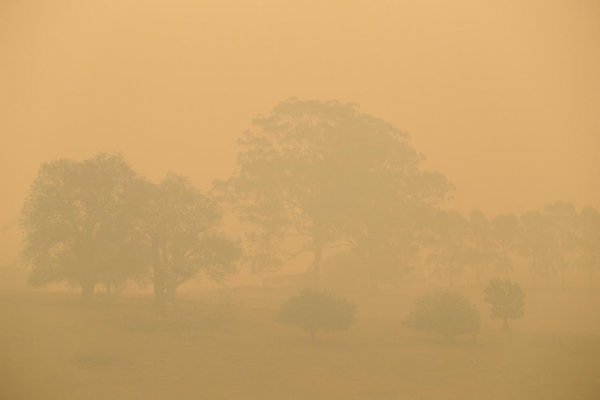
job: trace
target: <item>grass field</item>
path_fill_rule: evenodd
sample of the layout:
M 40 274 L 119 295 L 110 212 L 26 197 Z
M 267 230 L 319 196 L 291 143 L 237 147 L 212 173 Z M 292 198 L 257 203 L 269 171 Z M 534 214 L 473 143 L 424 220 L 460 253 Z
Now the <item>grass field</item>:
M 345 332 L 318 335 L 314 343 L 303 332 L 278 324 L 274 317 L 280 301 L 290 293 L 275 289 L 251 288 L 224 292 L 184 293 L 174 309 L 162 316 L 155 313 L 148 297 L 96 298 L 92 304 L 82 305 L 74 292 L 0 292 L 0 400 L 71 399 L 463 399 L 600 399 L 600 292 L 565 290 L 528 291 L 526 317 L 513 324 L 510 333 L 503 332 L 499 322 L 488 320 L 488 310 L 481 301 L 480 289 L 467 289 L 470 298 L 477 303 L 482 315 L 482 328 L 478 337 L 460 339 L 450 343 L 405 329 L 400 322 L 423 289 L 408 289 L 353 297 L 359 306 L 356 326 Z

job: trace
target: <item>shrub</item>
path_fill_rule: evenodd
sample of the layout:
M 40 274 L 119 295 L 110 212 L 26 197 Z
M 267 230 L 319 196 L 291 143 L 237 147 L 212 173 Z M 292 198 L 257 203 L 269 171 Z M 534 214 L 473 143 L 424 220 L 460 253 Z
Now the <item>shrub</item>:
M 479 328 L 480 317 L 477 309 L 464 297 L 457 293 L 446 291 L 438 291 L 416 300 L 414 309 L 405 320 L 405 325 L 414 329 L 439 334 L 451 340 L 454 336 L 464 334 L 475 334 Z
M 502 319 L 504 323 L 504 329 L 508 329 L 508 320 L 522 318 L 524 314 L 524 292 L 518 283 L 508 279 L 504 280 L 500 279 L 492 279 L 489 283 L 485 290 L 485 301 L 492 306 L 491 315 L 492 319 Z
M 307 290 L 296 296 L 290 298 L 282 304 L 279 313 L 278 318 L 280 322 L 294 326 L 310 333 L 312 339 L 317 331 L 330 331 L 343 330 L 348 328 L 354 323 L 355 309 L 355 305 L 343 299 L 337 297 L 325 292 L 311 290 Z

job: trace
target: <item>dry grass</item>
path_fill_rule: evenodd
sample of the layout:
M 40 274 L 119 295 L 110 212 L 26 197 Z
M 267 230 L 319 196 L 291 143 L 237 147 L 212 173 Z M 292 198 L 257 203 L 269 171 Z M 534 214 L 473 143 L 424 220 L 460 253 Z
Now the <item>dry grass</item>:
M 468 338 L 449 343 L 402 328 L 401 320 L 422 289 L 405 290 L 401 292 L 354 296 L 360 311 L 357 325 L 347 332 L 321 335 L 313 345 L 303 333 L 275 323 L 273 312 L 286 293 L 245 289 L 230 292 L 226 298 L 213 294 L 183 298 L 167 316 L 155 315 L 147 298 L 97 299 L 92 305 L 82 306 L 73 294 L 24 292 L 0 293 L 0 399 L 14 400 L 123 399 L 425 399 L 600 399 L 600 292 L 529 291 L 526 319 L 513 324 L 512 333 L 504 334 L 497 323 L 487 319 L 487 309 L 481 304 L 483 323 L 481 334 L 474 340 Z M 480 289 L 465 289 L 473 301 L 480 302 Z

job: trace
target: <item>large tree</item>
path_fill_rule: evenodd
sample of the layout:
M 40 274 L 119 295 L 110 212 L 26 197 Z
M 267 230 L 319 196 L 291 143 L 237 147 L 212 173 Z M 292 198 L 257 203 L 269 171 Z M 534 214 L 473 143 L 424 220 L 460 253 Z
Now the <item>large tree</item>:
M 83 296 L 87 298 L 91 297 L 97 284 L 103 283 L 110 287 L 119 285 L 129 278 L 143 278 L 148 261 L 142 233 L 136 228 L 132 211 L 139 207 L 133 188 L 138 178 L 122 156 L 115 154 L 100 154 L 93 158 L 80 161 L 63 159 L 43 164 L 34 180 L 22 211 L 22 218 L 25 235 L 24 255 L 32 266 L 30 282 L 36 285 L 64 281 L 81 287 Z
M 151 248 L 154 291 L 156 304 L 162 307 L 168 301 L 173 301 L 177 289 L 181 284 L 195 277 L 201 272 L 205 272 L 215 280 L 234 270 L 234 264 L 240 256 L 240 248 L 235 241 L 219 232 L 221 221 L 221 213 L 214 199 L 202 193 L 183 177 L 169 172 L 160 184 L 147 187 L 148 201 L 146 208 L 146 216 L 142 222 L 143 228 L 149 235 Z
M 269 115 L 256 117 L 251 129 L 245 132 L 240 142 L 237 171 L 225 186 L 233 198 L 243 220 L 255 228 L 251 237 L 254 267 L 261 268 L 279 265 L 287 256 L 306 251 L 313 255 L 312 269 L 319 280 L 323 256 L 328 246 L 345 239 L 368 262 L 385 247 L 392 244 L 397 235 L 390 233 L 390 227 L 407 227 L 411 210 L 425 204 L 433 205 L 445 196 L 450 186 L 441 175 L 422 171 L 420 167 L 423 158 L 410 144 L 407 135 L 389 123 L 359 111 L 355 105 L 333 101 L 325 102 L 291 99 L 278 104 Z

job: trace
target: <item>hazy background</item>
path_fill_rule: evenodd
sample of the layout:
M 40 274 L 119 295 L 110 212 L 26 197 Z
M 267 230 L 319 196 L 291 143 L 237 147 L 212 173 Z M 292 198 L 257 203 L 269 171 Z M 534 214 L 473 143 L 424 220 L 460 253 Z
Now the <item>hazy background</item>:
M 589 204 L 600 210 L 600 0 L 0 0 L 0 399 L 600 399 L 600 288 L 592 281 L 598 270 L 599 213 L 581 208 Z M 412 146 L 427 157 L 424 167 L 445 175 L 457 187 L 451 200 L 441 206 L 466 216 L 473 208 L 485 212 L 493 222 L 489 225 L 476 213 L 468 220 L 453 212 L 436 212 L 430 223 L 433 236 L 413 237 L 415 226 L 428 219 L 405 218 L 412 208 L 394 214 L 396 202 L 369 202 L 379 194 L 343 204 L 351 218 L 332 217 L 334 236 L 314 217 L 297 232 L 294 212 L 279 220 L 277 208 L 255 232 L 267 226 L 284 245 L 269 249 L 276 257 L 288 250 L 283 234 L 309 233 L 309 252 L 287 264 L 307 274 L 250 275 L 249 259 L 240 259 L 238 273 L 217 284 L 199 261 L 175 301 L 174 264 L 195 241 L 176 242 L 163 225 L 168 215 L 198 239 L 199 222 L 210 210 L 193 195 L 192 214 L 166 213 L 160 194 L 186 185 L 154 192 L 153 203 L 123 214 L 110 213 L 110 222 L 102 232 L 113 232 L 115 239 L 106 244 L 106 235 L 73 247 L 91 261 L 77 264 L 88 276 L 63 276 L 83 295 L 62 285 L 25 290 L 28 269 L 20 259 L 20 210 L 41 163 L 61 158 L 111 160 L 100 152 L 121 152 L 134 171 L 157 183 L 170 170 L 189 178 L 195 186 L 208 190 L 213 180 L 235 177 L 237 141 L 255 116 L 270 111 L 285 99 L 333 100 L 360 104 L 360 111 L 378 117 L 411 134 Z M 417 331 L 429 323 L 405 324 L 428 296 L 440 287 L 459 297 L 439 297 L 442 312 L 431 314 L 451 325 L 466 318 L 471 330 L 436 337 L 437 332 Z M 506 316 L 492 314 L 498 303 L 486 291 L 500 271 L 514 279 L 510 328 Z M 43 269 L 61 254 L 61 242 L 34 260 L 46 241 L 29 240 L 39 284 L 53 281 L 53 269 Z M 309 314 L 302 307 L 286 315 L 302 287 L 319 287 L 321 264 L 326 278 L 323 287 L 335 294 L 315 303 L 308 291 Z M 312 331 L 293 319 L 307 315 L 346 332 Z M 30 232 L 50 214 L 32 212 L 45 204 L 44 190 L 38 191 L 36 207 L 29 207 Z M 354 214 L 355 206 L 382 203 L 383 213 Z M 238 262 L 235 246 L 205 246 Z M 356 239 L 355 246 L 334 250 L 335 239 Z M 342 152 L 343 169 L 356 152 Z M 258 202 L 256 210 L 272 211 L 268 202 Z M 202 224 L 202 235 L 219 237 Z M 279 233 L 280 221 L 295 222 Z M 152 265 L 141 265 L 151 251 Z M 402 224 L 387 223 L 402 215 Z
M 457 187 L 450 206 L 463 212 L 475 208 L 491 213 L 519 212 L 561 199 L 580 205 L 600 206 L 600 156 L 600 2 L 567 0 L 503 2 L 457 1 L 146 1 L 32 1 L 0 0 L 0 235 L 1 263 L 14 262 L 17 252 L 18 215 L 27 189 L 41 162 L 61 157 L 85 159 L 101 151 L 122 151 L 135 169 L 155 180 L 171 169 L 188 177 L 205 189 L 213 179 L 227 177 L 234 168 L 237 138 L 257 113 L 267 112 L 278 102 L 289 97 L 357 102 L 363 111 L 385 119 L 411 134 L 414 146 L 428 157 L 427 166 L 444 173 Z

